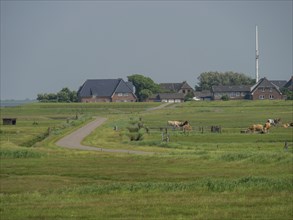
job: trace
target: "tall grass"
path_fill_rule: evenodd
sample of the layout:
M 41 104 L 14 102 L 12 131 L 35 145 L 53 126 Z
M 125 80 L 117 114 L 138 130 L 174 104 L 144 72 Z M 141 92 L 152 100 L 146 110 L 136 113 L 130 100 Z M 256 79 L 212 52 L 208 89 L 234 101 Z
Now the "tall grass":
M 7 149 L 2 149 L 1 147 L 0 152 L 0 157 L 1 159 L 10 158 L 10 159 L 17 158 L 40 158 L 44 156 L 46 155 L 43 153 L 37 152 L 32 150 L 20 149 L 11 150 Z
M 213 178 L 209 177 L 203 178 L 198 178 L 197 180 L 186 182 L 150 182 L 128 183 L 115 183 L 103 185 L 87 185 L 74 187 L 64 188 L 57 191 L 57 193 L 68 194 L 87 194 L 94 195 L 98 194 L 121 193 L 125 192 L 129 193 L 144 192 L 142 193 L 153 192 L 181 192 L 202 191 L 215 192 L 236 192 L 261 191 L 269 192 L 291 191 L 293 188 L 293 184 L 290 178 L 284 179 L 277 178 L 261 177 L 246 176 L 237 179 L 221 178 Z

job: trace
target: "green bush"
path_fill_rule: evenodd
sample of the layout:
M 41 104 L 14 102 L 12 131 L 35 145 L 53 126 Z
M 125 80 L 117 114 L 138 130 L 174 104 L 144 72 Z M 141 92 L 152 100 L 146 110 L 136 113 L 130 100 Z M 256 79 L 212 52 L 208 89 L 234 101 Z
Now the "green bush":
M 39 158 L 43 156 L 43 154 L 29 150 L 21 150 L 23 149 L 15 150 L 9 150 L 1 149 L 0 152 L 0 158 Z

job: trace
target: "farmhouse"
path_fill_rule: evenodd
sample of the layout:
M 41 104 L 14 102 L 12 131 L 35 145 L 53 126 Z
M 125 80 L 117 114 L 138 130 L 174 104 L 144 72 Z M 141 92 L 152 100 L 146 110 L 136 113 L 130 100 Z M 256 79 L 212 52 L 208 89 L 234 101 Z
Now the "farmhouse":
M 250 90 L 251 86 L 248 86 L 241 85 L 237 86 L 212 86 L 212 92 L 213 100 L 219 100 L 224 96 L 228 96 L 231 100 L 234 99 L 234 100 L 239 99 L 249 99 L 250 95 Z
M 134 92 L 134 87 L 132 83 L 130 82 L 126 82 L 122 79 L 88 79 L 90 80 L 86 80 L 84 84 L 80 87 L 77 93 L 78 99 L 81 102 L 135 102 L 137 99 Z
M 162 91 L 164 91 L 166 93 L 181 93 L 185 95 L 187 95 L 189 93 L 194 93 L 194 91 L 190 85 L 185 81 L 181 82 L 183 83 L 163 83 L 159 84 L 160 87 Z
M 269 80 L 266 78 L 261 78 L 255 85 L 247 86 L 243 85 L 235 86 L 212 86 L 212 99 L 215 100 L 220 100 L 223 96 L 227 96 L 229 99 L 234 100 L 244 99 L 257 100 L 261 100 L 268 99 L 266 100 L 284 99 L 283 95 L 281 91 L 282 88 L 292 89 L 292 77 L 288 82 L 284 80 Z
M 183 83 L 163 83 L 159 84 L 162 93 L 160 93 L 154 94 L 147 99 L 148 102 L 162 102 L 177 103 L 184 102 L 185 98 L 186 95 L 192 93 L 190 94 L 194 95 L 194 91 L 190 85 L 185 81 L 181 82 Z
M 283 99 L 283 96 L 280 90 L 286 83 L 286 81 L 269 81 L 269 80 L 265 78 L 261 78 L 255 85 L 251 87 L 251 94 L 250 98 L 253 100 L 261 100 L 268 99 L 272 100 L 277 99 Z

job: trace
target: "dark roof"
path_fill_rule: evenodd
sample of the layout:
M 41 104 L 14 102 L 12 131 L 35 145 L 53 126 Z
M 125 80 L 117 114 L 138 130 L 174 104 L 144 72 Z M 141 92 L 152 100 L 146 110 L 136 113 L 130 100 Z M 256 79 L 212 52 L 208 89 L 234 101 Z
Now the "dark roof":
M 134 92 L 135 92 L 135 88 L 132 82 L 128 81 L 126 83 L 129 88 Z
M 278 87 L 281 88 L 285 86 L 287 82 L 286 80 L 271 80 L 269 81 Z
M 278 86 L 277 86 L 273 83 L 264 77 L 265 78 L 260 79 L 255 85 L 251 87 L 251 91 L 253 94 L 255 90 L 260 87 L 261 88 L 275 88 L 281 95 L 281 93 Z
M 293 75 L 290 80 L 282 87 L 287 88 L 288 88 L 288 89 L 293 91 Z
M 212 94 L 210 90 L 205 90 L 201 91 L 196 91 L 194 94 L 195 96 L 199 98 L 212 97 Z
M 110 97 L 112 96 L 114 92 L 121 93 L 130 93 L 134 91 L 127 85 L 123 79 L 89 79 L 81 86 L 78 92 L 78 96 L 81 97 L 89 97 L 93 96 L 104 97 Z
M 165 90 L 178 92 L 181 89 L 192 89 L 192 87 L 190 87 L 190 85 L 185 81 L 181 83 L 161 83 L 159 84 L 161 88 Z
M 231 86 L 212 86 L 212 91 L 215 92 L 250 92 L 250 90 L 251 86 L 247 85 L 235 85 Z

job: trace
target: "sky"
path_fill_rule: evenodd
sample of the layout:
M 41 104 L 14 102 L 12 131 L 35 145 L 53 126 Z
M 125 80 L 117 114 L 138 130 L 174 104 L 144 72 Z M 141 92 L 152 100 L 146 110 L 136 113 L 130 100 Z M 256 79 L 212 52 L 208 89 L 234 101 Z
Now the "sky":
M 251 78 L 255 78 L 255 27 L 258 26 L 259 36 L 259 78 L 266 77 L 271 80 L 289 80 L 293 73 L 292 68 L 292 0 L 260 1 L 152 1 L 68 1 L 1 1 L 1 99 L 35 99 L 39 93 L 56 93 L 65 87 L 77 91 L 82 84 L 88 79 L 113 79 L 122 78 L 127 81 L 127 76 L 139 74 L 149 77 L 157 83 L 176 83 L 186 81 L 193 87 L 198 84 L 198 78 L 201 73 L 211 71 L 225 72 L 232 71 L 245 74 Z

